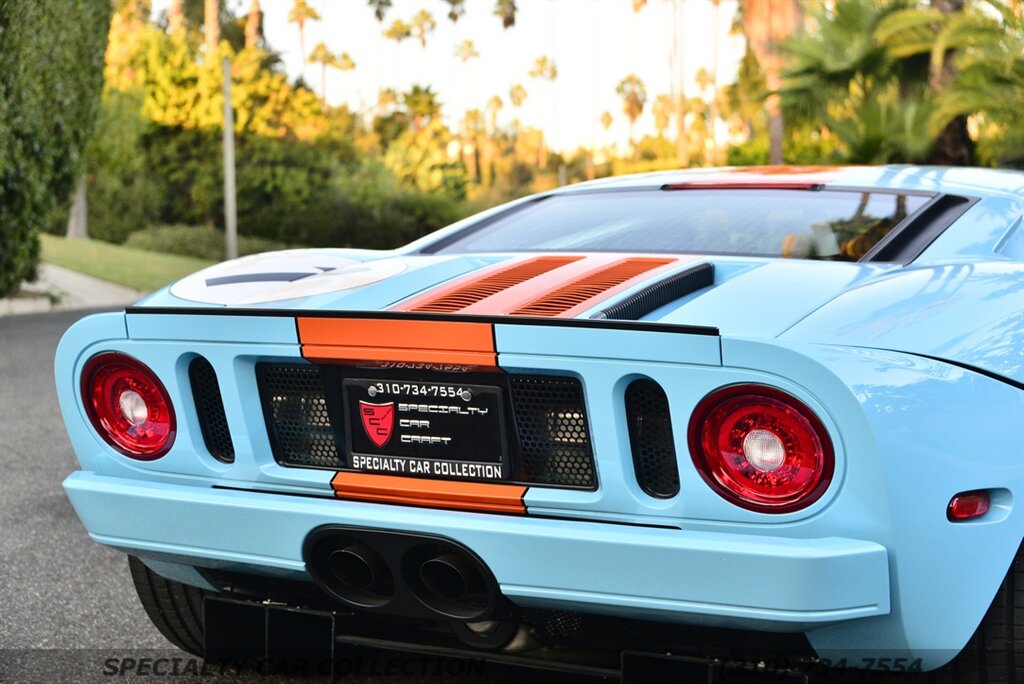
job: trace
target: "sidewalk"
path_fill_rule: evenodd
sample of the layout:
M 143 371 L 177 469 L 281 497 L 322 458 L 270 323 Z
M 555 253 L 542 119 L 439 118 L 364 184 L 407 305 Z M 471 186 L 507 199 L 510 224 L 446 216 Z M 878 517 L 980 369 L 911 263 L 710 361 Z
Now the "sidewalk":
M 127 306 L 142 298 L 146 293 L 110 283 L 60 267 L 48 264 L 40 264 L 38 268 L 39 279 L 34 283 L 25 283 L 19 293 L 9 298 L 0 299 L 0 317 L 10 315 L 92 308 Z

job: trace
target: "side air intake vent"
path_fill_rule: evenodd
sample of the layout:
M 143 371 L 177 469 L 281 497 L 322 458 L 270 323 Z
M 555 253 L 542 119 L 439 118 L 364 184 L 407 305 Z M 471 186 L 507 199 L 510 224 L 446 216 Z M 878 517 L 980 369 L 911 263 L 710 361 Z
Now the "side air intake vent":
M 606 293 L 607 291 L 656 268 L 672 263 L 673 259 L 641 258 L 634 258 L 617 262 L 594 272 L 574 282 L 559 288 L 511 312 L 514 315 L 550 317 L 556 317 L 579 311 L 588 301 Z
M 275 458 L 281 465 L 309 467 L 338 468 L 344 464 L 335 441 L 335 436 L 327 406 L 325 390 L 319 367 L 308 365 L 292 365 L 258 364 L 257 378 L 270 441 Z
M 703 263 L 687 269 L 645 288 L 625 299 L 593 316 L 593 318 L 618 320 L 639 320 L 654 311 L 693 292 L 713 284 L 714 280 L 714 265 L 709 263 Z
M 579 260 L 581 257 L 538 257 L 509 266 L 493 272 L 478 279 L 429 296 L 425 299 L 415 300 L 402 308 L 413 312 L 451 313 L 460 311 L 508 288 L 521 284 L 555 269 Z
M 523 478 L 529 482 L 593 488 L 595 484 L 593 456 L 581 384 L 576 378 L 511 375 L 509 379 L 515 422 L 522 456 Z
M 641 379 L 633 382 L 626 389 L 625 404 L 631 447 L 638 484 L 649 495 L 659 498 L 671 498 L 679 492 L 679 475 L 667 397 L 660 385 L 650 379 Z
M 189 364 L 189 377 L 198 418 L 204 441 L 210 454 L 219 461 L 226 463 L 234 462 L 234 448 L 227 422 L 221 393 L 216 373 L 209 361 L 202 357 L 197 357 Z

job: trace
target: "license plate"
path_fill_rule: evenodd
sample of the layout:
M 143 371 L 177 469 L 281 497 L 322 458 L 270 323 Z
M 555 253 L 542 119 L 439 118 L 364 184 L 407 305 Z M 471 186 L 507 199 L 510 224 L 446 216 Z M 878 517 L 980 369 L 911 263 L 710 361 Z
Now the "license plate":
M 345 404 L 348 463 L 355 470 L 407 476 L 459 479 L 499 480 L 508 476 L 502 390 L 498 387 L 449 383 L 347 378 L 342 383 Z

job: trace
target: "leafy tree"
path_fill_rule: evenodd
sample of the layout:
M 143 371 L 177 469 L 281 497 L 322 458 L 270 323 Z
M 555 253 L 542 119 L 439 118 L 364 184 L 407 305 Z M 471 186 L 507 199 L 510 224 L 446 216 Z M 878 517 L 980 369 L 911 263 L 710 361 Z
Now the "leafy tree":
M 600 122 L 602 126 L 605 131 L 609 130 L 613 122 L 613 117 L 610 112 L 606 111 L 602 113 L 600 118 Z
M 101 93 L 104 48 L 112 10 L 109 0 L 37 0 L 33 2 L 0 2 L 0 185 L 0 297 L 16 290 L 23 279 L 33 278 L 39 253 L 38 230 L 57 203 L 65 201 L 80 170 L 82 152 L 96 119 Z

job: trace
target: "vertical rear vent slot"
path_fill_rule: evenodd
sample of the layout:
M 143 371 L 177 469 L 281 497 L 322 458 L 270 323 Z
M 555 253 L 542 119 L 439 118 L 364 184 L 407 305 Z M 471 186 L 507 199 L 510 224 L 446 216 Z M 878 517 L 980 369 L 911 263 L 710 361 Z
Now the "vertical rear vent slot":
M 320 367 L 310 365 L 285 365 L 257 364 L 257 379 L 271 446 L 276 461 L 282 465 L 339 469 L 344 463 L 336 442 Z
M 509 384 L 521 457 L 522 479 L 532 483 L 592 488 L 596 485 L 593 454 L 581 383 L 576 378 L 510 375 Z
M 642 274 L 673 262 L 673 259 L 635 258 L 617 262 L 594 272 L 574 282 L 557 289 L 511 312 L 514 315 L 550 317 L 560 316 Z
M 214 458 L 225 463 L 234 463 L 235 452 L 224 409 L 223 400 L 216 373 L 209 361 L 202 357 L 197 357 L 189 364 L 189 377 L 200 427 L 207 449 Z
M 625 394 L 625 404 L 631 447 L 638 485 L 650 496 L 660 498 L 670 498 L 679 493 L 679 478 L 674 439 L 667 396 L 659 384 L 649 379 L 642 379 L 632 382 L 627 388 Z
M 504 290 L 527 281 L 578 260 L 581 257 L 539 257 L 515 264 L 438 294 L 414 302 L 407 310 L 417 312 L 440 313 L 450 313 L 460 311 Z

